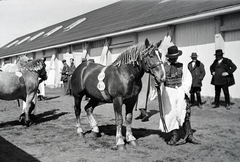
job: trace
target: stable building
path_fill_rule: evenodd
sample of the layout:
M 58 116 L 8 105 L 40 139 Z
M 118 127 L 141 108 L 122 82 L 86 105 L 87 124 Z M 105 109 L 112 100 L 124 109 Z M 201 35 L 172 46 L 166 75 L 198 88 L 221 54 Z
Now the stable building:
M 175 44 L 183 51 L 183 55 L 178 60 L 186 64 L 191 61 L 190 54 L 195 51 L 199 56 L 199 60 L 205 65 L 206 75 L 203 81 L 202 95 L 209 96 L 214 96 L 214 86 L 210 85 L 211 77 L 209 68 L 215 58 L 214 54 L 216 49 L 221 49 L 225 52 L 224 57 L 230 58 L 236 65 L 240 60 L 239 54 L 240 48 L 240 0 L 235 0 L 227 1 L 203 0 L 199 1 L 163 0 L 144 1 L 140 0 L 123 0 L 62 22 L 50 26 L 17 38 L 0 48 L 0 64 L 14 62 L 19 55 L 26 55 L 34 59 L 43 57 L 47 58 L 47 66 L 49 77 L 45 83 L 48 86 L 58 87 L 60 80 L 60 74 L 62 66 L 61 60 L 66 59 L 68 63 L 70 58 L 75 58 L 75 65 L 80 65 L 82 58 L 93 58 L 95 62 L 107 65 L 114 61 L 119 54 L 127 48 L 135 44 L 143 43 L 147 37 L 151 42 L 156 42 L 169 36 L 171 37 L 171 41 Z M 231 97 L 240 98 L 240 81 L 239 68 L 234 74 L 236 84 L 230 88 Z

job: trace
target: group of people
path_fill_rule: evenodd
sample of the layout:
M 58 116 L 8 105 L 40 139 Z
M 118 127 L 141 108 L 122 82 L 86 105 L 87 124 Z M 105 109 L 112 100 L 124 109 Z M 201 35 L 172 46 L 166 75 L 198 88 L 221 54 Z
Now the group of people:
M 197 105 L 200 109 L 204 103 L 201 98 L 201 92 L 202 82 L 204 78 L 206 72 L 205 71 L 204 64 L 198 60 L 198 56 L 195 52 L 191 54 L 192 61 L 185 65 L 177 61 L 178 57 L 182 55 L 182 51 L 178 50 L 178 46 L 170 46 L 166 55 L 167 60 L 164 64 L 166 75 L 166 79 L 163 86 L 162 91 L 162 100 L 164 117 L 168 132 L 172 133 L 171 134 L 171 138 L 168 142 L 169 145 L 179 145 L 187 143 L 187 142 L 195 144 L 201 144 L 201 142 L 193 137 L 193 133 L 191 129 L 190 119 L 191 113 L 191 106 Z M 213 104 L 215 108 L 219 107 L 220 93 L 222 88 L 224 93 L 225 99 L 225 105 L 227 110 L 231 108 L 230 102 L 229 87 L 235 84 L 234 80 L 233 73 L 237 68 L 236 66 L 230 59 L 223 57 L 224 52 L 220 49 L 214 53 L 216 58 L 213 63 L 210 67 L 210 71 L 212 76 L 211 84 L 215 85 L 215 98 Z M 142 119 L 142 121 L 146 121 L 148 116 L 146 109 L 140 107 L 140 115 L 135 119 Z M 160 120 L 159 129 L 165 133 L 165 130 L 163 125 L 162 120 Z M 184 131 L 185 135 L 180 141 L 180 127 Z M 195 101 L 195 95 L 197 100 Z

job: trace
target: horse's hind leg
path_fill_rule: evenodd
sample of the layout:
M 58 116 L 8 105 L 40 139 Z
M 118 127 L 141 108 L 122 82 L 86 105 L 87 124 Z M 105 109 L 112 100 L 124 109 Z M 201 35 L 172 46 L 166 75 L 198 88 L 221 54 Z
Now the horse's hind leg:
M 74 108 L 75 112 L 76 120 L 77 134 L 81 136 L 82 137 L 84 137 L 83 128 L 82 130 L 80 118 L 81 112 L 81 104 L 82 96 L 80 97 L 74 97 L 74 101 L 75 103 Z
M 126 122 L 126 137 L 127 143 L 128 141 L 131 145 L 136 146 L 137 146 L 136 138 L 133 136 L 132 131 L 131 125 L 132 123 L 132 119 L 133 113 L 132 113 L 134 106 L 136 102 L 135 103 L 132 99 L 129 104 L 128 102 L 126 105 L 126 114 L 125 118 Z
M 93 135 L 96 137 L 100 136 L 99 135 L 99 129 L 96 121 L 94 117 L 93 116 L 93 112 L 94 108 L 98 105 L 99 102 L 95 101 L 92 99 L 90 99 L 90 100 L 86 106 L 85 105 L 85 110 L 87 114 L 90 125 L 92 129 L 92 131 L 91 129 Z

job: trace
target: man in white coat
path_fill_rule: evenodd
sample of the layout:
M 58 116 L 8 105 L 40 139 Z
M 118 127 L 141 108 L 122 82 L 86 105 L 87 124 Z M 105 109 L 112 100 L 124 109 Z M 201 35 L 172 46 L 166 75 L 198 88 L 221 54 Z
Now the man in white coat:
M 192 77 L 190 72 L 186 66 L 179 62 L 177 62 L 178 56 L 182 55 L 182 51 L 178 50 L 178 46 L 170 46 L 166 55 L 167 60 L 164 64 L 165 69 L 166 73 L 166 80 L 164 83 L 162 95 L 163 113 L 167 129 L 172 134 L 171 140 L 167 143 L 170 145 L 175 145 L 184 144 L 188 142 L 195 144 L 200 144 L 200 141 L 196 140 L 193 136 L 190 123 L 190 113 L 191 111 L 189 102 L 190 90 L 192 82 Z M 185 134 L 185 137 L 179 141 L 179 128 L 182 126 Z M 159 126 L 160 130 L 164 132 L 163 124 L 161 119 Z

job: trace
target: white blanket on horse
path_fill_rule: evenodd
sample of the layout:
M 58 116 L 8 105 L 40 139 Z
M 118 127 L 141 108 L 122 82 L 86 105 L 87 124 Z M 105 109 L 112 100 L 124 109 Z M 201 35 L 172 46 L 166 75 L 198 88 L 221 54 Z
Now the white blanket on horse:
M 187 106 L 185 98 L 185 94 L 190 95 L 189 93 L 191 86 L 192 82 L 192 78 L 191 74 L 187 68 L 185 67 L 183 67 L 183 73 L 182 82 L 182 86 L 181 86 L 177 88 L 172 88 L 163 86 L 162 98 L 163 110 L 163 114 L 166 124 L 167 128 L 169 132 L 175 129 L 179 129 L 179 126 L 182 126 L 185 118 L 186 112 L 186 106 Z M 164 128 L 161 119 L 160 120 L 159 125 L 159 129 L 163 132 L 164 132 Z

